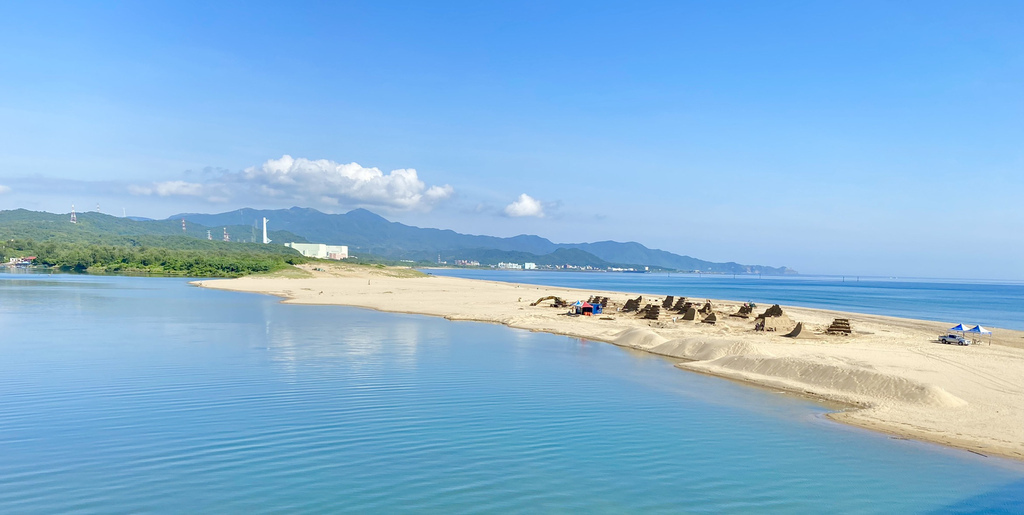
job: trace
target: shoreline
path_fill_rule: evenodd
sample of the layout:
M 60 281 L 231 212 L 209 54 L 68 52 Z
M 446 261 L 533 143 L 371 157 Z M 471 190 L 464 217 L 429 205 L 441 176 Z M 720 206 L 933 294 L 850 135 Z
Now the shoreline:
M 594 317 L 565 317 L 565 308 L 528 305 L 542 296 L 555 295 L 571 302 L 597 295 L 610 297 L 614 305 L 642 294 L 577 289 L 440 276 L 422 276 L 408 269 L 321 264 L 300 266 L 309 277 L 250 276 L 232 279 L 203 279 L 190 283 L 201 287 L 276 295 L 291 304 L 343 305 L 396 313 L 438 316 L 454 321 L 497 323 L 515 328 L 604 342 L 678 360 L 675 367 L 850 407 L 826 415 L 830 420 L 882 433 L 954 447 L 980 454 L 1024 461 L 1024 341 L 1024 331 L 993 329 L 993 345 L 951 346 L 935 343 L 936 336 L 945 330 L 945 323 L 828 310 L 782 306 L 787 321 L 805 323 L 800 338 L 785 338 L 782 332 L 754 332 L 754 320 L 730 317 L 742 303 L 724 300 L 711 300 L 720 321 L 714 325 L 679 320 L 670 312 L 653 321 L 613 311 Z M 833 318 L 849 318 L 854 335 L 841 337 L 821 333 Z M 664 295 L 643 295 L 644 302 L 660 302 Z M 768 306 L 757 306 L 755 316 Z
M 820 280 L 836 280 L 835 287 L 858 286 L 858 281 L 839 282 L 843 276 L 817 275 L 777 275 L 760 277 L 750 274 L 732 276 L 705 274 L 698 280 L 696 273 L 674 272 L 670 273 L 650 272 L 639 276 L 685 278 L 684 282 L 674 283 L 654 282 L 648 286 L 642 280 L 630 288 L 655 288 L 658 292 L 651 295 L 672 295 L 679 291 L 686 291 L 691 286 L 701 289 L 700 295 L 725 294 L 708 290 L 729 289 L 739 284 L 739 290 L 731 291 L 728 302 L 751 301 L 768 305 L 779 303 L 790 307 L 825 310 L 862 315 L 875 315 L 900 319 L 940 322 L 955 320 L 949 325 L 969 321 L 968 327 L 980 323 L 985 327 L 1024 332 L 1024 319 L 1015 312 L 1002 313 L 993 319 L 991 313 L 963 312 L 930 308 L 950 301 L 947 299 L 910 298 L 911 307 L 884 304 L 879 307 L 854 289 L 849 297 L 840 291 L 833 291 L 834 297 L 809 300 L 806 296 L 783 290 L 776 296 L 772 289 L 750 288 L 763 280 L 785 282 L 791 285 L 799 285 L 803 282 L 814 283 Z M 416 269 L 432 275 L 436 275 L 521 284 L 570 288 L 586 288 L 568 277 L 582 273 L 577 271 L 525 270 L 481 270 L 465 269 L 466 272 L 483 272 L 479 274 L 447 273 L 457 268 L 417 267 Z M 902 278 L 861 276 L 865 283 L 887 284 L 916 283 L 928 285 L 988 285 L 1017 287 L 1024 286 L 1024 281 L 984 279 L 910 277 Z M 561 276 L 553 282 L 538 282 L 534 275 L 557 274 Z M 715 283 L 710 288 L 701 286 L 700 279 L 727 279 L 728 283 Z M 613 281 L 596 287 L 626 292 Z M 901 289 L 886 293 L 897 299 L 902 294 Z M 976 307 L 979 303 L 971 301 L 962 301 Z M 627 275 L 607 272 L 605 276 Z M 968 292 L 974 296 L 979 292 Z M 815 288 L 824 286 L 816 283 Z

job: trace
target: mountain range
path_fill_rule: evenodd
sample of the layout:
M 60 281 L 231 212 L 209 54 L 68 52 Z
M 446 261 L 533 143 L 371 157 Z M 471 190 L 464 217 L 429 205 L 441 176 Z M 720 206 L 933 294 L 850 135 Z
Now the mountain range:
M 507 238 L 463 234 L 450 230 L 417 227 L 390 221 L 366 209 L 356 209 L 344 214 L 327 214 L 311 208 L 294 208 L 277 210 L 261 210 L 246 208 L 218 214 L 185 213 L 173 216 L 164 222 L 183 219 L 207 227 L 236 226 L 258 226 L 264 216 L 275 230 L 293 234 L 312 242 L 349 246 L 350 253 L 419 261 L 435 261 L 474 260 L 486 265 L 504 261 L 519 262 L 530 261 L 542 265 L 568 264 L 601 268 L 612 266 L 646 266 L 672 270 L 735 274 L 755 274 L 776 275 L 797 273 L 785 267 L 712 262 L 647 247 L 635 242 L 556 243 L 536 235 L 521 235 Z M 274 243 L 287 243 L 277 239 Z
M 143 245 L 179 247 L 183 242 L 189 246 L 195 240 L 212 240 L 220 244 L 227 233 L 230 242 L 259 242 L 262 238 L 262 227 L 258 234 L 252 226 L 239 224 L 209 227 L 187 222 L 183 228 L 181 218 L 164 220 L 139 219 L 131 217 L 119 217 L 96 212 L 82 212 L 76 214 L 76 223 L 70 223 L 70 215 L 16 209 L 0 211 L 0 239 L 28 239 L 36 241 L 61 241 L 71 243 L 87 243 L 107 245 Z M 306 242 L 302 237 L 285 231 L 272 231 L 268 236 L 279 241 Z

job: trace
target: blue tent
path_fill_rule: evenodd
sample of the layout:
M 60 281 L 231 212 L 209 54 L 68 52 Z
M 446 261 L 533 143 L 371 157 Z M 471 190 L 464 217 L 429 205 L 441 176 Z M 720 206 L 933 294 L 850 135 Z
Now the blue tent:
M 967 331 L 967 328 L 961 323 L 949 329 L 950 332 L 963 332 Z
M 986 335 L 991 335 L 992 333 L 991 331 L 987 330 L 981 326 L 980 325 L 976 325 L 976 326 L 966 331 L 966 332 L 970 332 L 975 333 Z
M 991 338 L 992 332 L 986 329 L 979 325 L 976 326 L 966 331 L 972 333 L 980 335 L 989 335 L 990 339 L 989 343 L 991 346 Z

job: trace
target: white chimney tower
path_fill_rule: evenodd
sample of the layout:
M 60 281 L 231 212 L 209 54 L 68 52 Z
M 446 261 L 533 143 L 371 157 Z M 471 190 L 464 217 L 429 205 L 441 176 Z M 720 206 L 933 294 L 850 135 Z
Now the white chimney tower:
M 269 220 L 264 217 L 263 220 L 263 244 L 267 244 L 271 242 L 267 235 L 267 223 Z

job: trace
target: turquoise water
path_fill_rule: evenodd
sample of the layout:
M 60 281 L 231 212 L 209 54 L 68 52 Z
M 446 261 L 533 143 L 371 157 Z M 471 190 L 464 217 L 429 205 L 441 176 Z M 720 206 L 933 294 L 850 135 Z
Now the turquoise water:
M 948 322 L 952 326 L 959 323 L 1024 330 L 1024 283 L 925 279 L 910 280 L 848 277 L 794 276 L 772 277 L 650 273 L 600 273 L 456 269 L 430 269 L 429 274 L 587 289 L 617 291 L 745 301 L 767 304 L 778 304 Z
M 826 408 L 805 400 L 675 369 L 669 361 L 603 344 L 497 326 L 347 308 L 281 305 L 276 298 L 194 288 L 177 279 L 72 276 L 0 276 L 0 513 L 127 512 L 284 512 L 417 513 L 496 512 L 677 513 L 681 512 L 882 513 L 1012 512 L 1024 503 L 1024 465 L 850 428 L 823 419 Z

